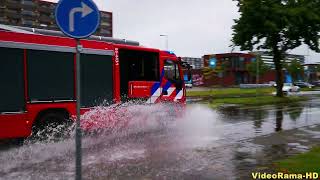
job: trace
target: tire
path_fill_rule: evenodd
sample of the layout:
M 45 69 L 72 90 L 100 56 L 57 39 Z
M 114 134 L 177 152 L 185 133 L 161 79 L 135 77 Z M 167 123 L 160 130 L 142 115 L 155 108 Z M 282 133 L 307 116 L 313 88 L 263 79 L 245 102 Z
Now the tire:
M 48 112 L 40 117 L 37 121 L 32 130 L 31 140 L 34 141 L 48 141 L 46 142 L 55 141 L 59 141 L 69 136 L 71 131 L 71 121 L 67 119 L 69 118 L 63 113 L 55 112 Z

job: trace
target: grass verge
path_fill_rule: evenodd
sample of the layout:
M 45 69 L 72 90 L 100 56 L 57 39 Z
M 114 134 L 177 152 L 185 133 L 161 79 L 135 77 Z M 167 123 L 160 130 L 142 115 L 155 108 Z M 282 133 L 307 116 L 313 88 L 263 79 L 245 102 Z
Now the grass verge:
M 320 173 L 320 147 L 315 147 L 310 151 L 306 153 L 294 156 L 284 160 L 275 163 L 275 167 L 277 171 L 293 173 L 298 173 L 315 172 Z
M 257 96 L 269 95 L 276 90 L 273 88 L 268 88 L 250 89 L 231 88 L 227 88 L 225 89 L 213 89 L 209 91 L 193 91 L 187 92 L 187 96 L 190 97 L 205 97 L 222 98 L 233 97 L 238 96 L 236 97 L 243 96 L 254 96 L 259 95 Z
M 253 97 L 235 98 L 231 98 L 215 99 L 210 102 L 210 106 L 214 108 L 218 107 L 222 105 L 231 104 L 240 105 L 255 106 L 264 105 L 286 103 L 291 103 L 295 102 L 308 100 L 308 97 L 294 96 L 285 97 L 281 98 L 273 96 L 262 96 L 260 97 Z

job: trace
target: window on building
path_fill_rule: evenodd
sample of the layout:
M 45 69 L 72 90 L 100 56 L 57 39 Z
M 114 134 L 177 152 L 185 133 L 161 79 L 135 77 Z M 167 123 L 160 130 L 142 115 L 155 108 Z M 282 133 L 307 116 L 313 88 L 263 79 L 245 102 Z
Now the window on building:
M 239 57 L 233 57 L 231 58 L 233 66 L 232 67 L 237 69 L 241 66 L 240 65 Z
M 22 10 L 21 13 L 21 15 L 28 16 L 35 16 L 35 13 L 29 10 Z
M 245 58 L 244 57 L 240 57 L 239 60 L 239 68 L 241 69 L 245 69 Z
M 226 69 L 227 68 L 228 69 L 233 68 L 233 63 L 231 59 L 227 57 L 223 59 L 222 58 L 222 62 Z
M 35 25 L 35 22 L 31 20 L 26 20 L 22 19 L 21 23 L 24 25 L 31 26 Z

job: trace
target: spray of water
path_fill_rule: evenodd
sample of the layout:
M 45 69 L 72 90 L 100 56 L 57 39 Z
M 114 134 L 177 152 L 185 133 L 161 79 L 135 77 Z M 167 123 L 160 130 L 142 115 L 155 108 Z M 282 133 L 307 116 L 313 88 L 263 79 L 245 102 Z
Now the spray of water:
M 176 121 L 175 131 L 179 134 L 182 139 L 191 146 L 203 146 L 207 145 L 212 142 L 218 140 L 220 137 L 221 131 L 220 133 L 218 128 L 221 123 L 218 119 L 219 119 L 218 114 L 211 109 L 203 105 L 196 105 L 188 106 L 183 117 L 180 120 Z
M 195 146 L 204 146 L 218 138 L 217 132 L 212 130 L 217 124 L 217 114 L 212 110 L 200 105 L 192 105 L 185 108 L 174 104 L 165 104 L 145 105 L 130 103 L 120 104 L 107 107 L 99 106 L 84 114 L 81 118 L 81 126 L 87 132 L 96 132 L 83 137 L 84 160 L 83 164 L 91 167 L 98 163 L 105 163 L 111 161 L 119 161 L 122 159 L 128 159 L 143 158 L 145 153 L 154 148 L 159 148 L 152 145 L 165 144 L 162 148 L 192 148 Z M 69 137 L 58 141 L 54 140 L 44 141 L 30 141 L 23 146 L 0 152 L 0 175 L 4 178 L 25 179 L 44 176 L 49 173 L 55 174 L 54 177 L 59 177 L 63 174 L 72 177 L 74 168 L 74 126 L 70 126 L 68 130 Z M 38 172 L 33 168 L 41 166 L 46 168 Z M 61 127 L 58 129 L 52 129 L 57 133 Z M 47 165 L 54 162 L 53 167 Z M 30 174 L 27 176 L 23 175 Z
M 81 126 L 85 131 L 90 132 L 101 132 L 114 134 L 126 132 L 124 133 L 144 131 L 155 129 L 166 126 L 168 123 L 173 121 L 184 114 L 183 109 L 180 105 L 157 104 L 151 105 L 145 105 L 130 103 L 124 103 L 126 104 L 117 105 L 106 107 L 100 106 L 95 108 L 90 111 L 86 112 L 81 118 Z

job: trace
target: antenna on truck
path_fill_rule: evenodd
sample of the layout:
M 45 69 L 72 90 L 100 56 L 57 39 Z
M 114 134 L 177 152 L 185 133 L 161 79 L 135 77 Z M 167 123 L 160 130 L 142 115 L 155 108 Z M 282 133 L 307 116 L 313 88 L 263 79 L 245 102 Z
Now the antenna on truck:
M 58 31 L 43 29 L 34 28 L 17 26 L 13 26 L 0 24 L 0 29 L 7 31 L 15 32 L 19 33 L 32 34 L 38 34 L 54 36 L 62 37 L 66 37 L 62 32 Z M 128 40 L 124 39 L 113 38 L 109 37 L 97 36 L 93 35 L 87 38 L 90 40 L 100 41 L 107 42 L 108 42 L 116 44 L 130 45 L 135 46 L 139 46 L 140 44 L 139 42 L 135 41 Z

